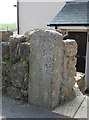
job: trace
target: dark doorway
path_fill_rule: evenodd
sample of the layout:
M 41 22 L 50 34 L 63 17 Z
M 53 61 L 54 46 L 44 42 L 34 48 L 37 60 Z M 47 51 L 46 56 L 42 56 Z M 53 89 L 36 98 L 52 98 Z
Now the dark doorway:
M 79 72 L 81 72 L 85 73 L 85 69 L 86 59 L 86 53 L 87 39 L 87 32 L 68 32 L 68 38 L 75 39 L 78 45 L 78 52 L 76 56 L 77 58 L 77 65 L 76 65 L 78 73 Z

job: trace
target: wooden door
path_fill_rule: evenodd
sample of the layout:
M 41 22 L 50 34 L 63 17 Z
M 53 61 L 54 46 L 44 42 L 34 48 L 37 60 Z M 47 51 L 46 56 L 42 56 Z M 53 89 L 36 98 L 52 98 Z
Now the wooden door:
M 77 70 L 78 72 L 82 72 L 85 73 L 85 69 L 86 59 L 86 54 L 87 40 L 87 32 L 68 32 L 68 38 L 75 39 L 78 45 L 78 52 L 76 56 L 77 58 L 77 66 L 76 64 Z

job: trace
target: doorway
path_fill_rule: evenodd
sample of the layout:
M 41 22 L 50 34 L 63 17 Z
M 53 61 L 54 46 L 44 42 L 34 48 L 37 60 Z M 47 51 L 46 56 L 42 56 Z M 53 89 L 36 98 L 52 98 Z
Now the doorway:
M 85 73 L 86 59 L 86 54 L 87 40 L 87 32 L 68 32 L 68 38 L 73 39 L 75 39 L 78 45 L 78 51 L 76 56 L 77 58 L 77 62 L 76 69 L 77 67 L 77 72 L 81 72 Z

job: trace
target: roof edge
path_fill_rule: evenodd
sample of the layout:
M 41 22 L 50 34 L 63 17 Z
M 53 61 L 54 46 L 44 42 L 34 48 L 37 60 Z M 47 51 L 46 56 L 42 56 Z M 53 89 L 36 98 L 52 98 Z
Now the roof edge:
M 52 26 L 89 26 L 89 24 L 48 24 L 46 25 L 51 27 Z
M 89 1 L 66 1 L 66 3 L 71 4 L 76 3 L 74 4 L 83 3 L 88 3 Z

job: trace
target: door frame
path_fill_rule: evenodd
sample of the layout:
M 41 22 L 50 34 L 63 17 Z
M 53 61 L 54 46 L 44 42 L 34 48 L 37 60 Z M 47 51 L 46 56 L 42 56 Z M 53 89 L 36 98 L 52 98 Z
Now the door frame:
M 89 71 L 88 73 L 89 69 L 89 63 L 88 65 L 89 59 L 89 31 L 87 31 L 87 44 L 86 57 L 86 59 L 87 57 L 86 62 L 85 75 L 85 85 L 88 90 L 89 90 Z

